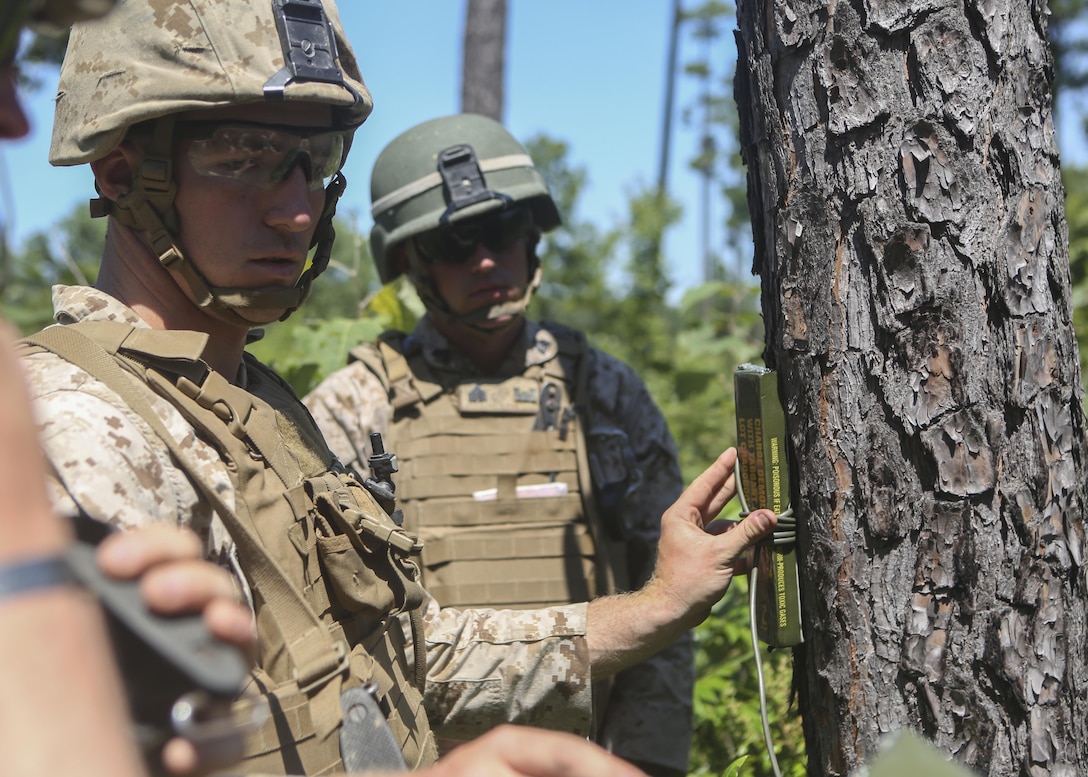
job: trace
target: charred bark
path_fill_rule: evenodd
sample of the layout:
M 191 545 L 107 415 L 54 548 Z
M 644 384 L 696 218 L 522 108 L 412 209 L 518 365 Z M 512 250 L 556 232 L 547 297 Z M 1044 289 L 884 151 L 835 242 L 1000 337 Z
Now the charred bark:
M 736 90 L 767 336 L 765 362 L 779 370 L 797 466 L 795 504 L 801 523 L 799 543 L 806 644 L 795 661 L 811 775 L 844 775 L 871 757 L 881 734 L 914 728 L 962 762 L 990 776 L 1088 775 L 1088 645 L 1084 562 L 1085 432 L 1077 346 L 1072 329 L 1067 237 L 1051 106 L 1053 62 L 1046 40 L 1046 3 L 991 0 L 739 0 Z

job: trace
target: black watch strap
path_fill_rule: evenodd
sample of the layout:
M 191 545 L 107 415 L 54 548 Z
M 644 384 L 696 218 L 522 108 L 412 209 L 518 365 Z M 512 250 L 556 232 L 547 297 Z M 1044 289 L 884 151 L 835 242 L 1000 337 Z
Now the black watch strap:
M 79 581 L 75 576 L 66 558 L 61 555 L 13 561 L 9 563 L 0 563 L 0 601 L 23 594 L 42 589 L 60 586 L 79 586 Z

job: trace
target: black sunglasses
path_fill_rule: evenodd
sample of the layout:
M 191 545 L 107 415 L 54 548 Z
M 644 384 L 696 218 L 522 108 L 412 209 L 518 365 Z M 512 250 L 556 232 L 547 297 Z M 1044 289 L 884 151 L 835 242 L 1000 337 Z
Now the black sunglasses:
M 526 206 L 518 206 L 510 209 L 472 219 L 465 222 L 445 226 L 417 235 L 414 240 L 417 251 L 427 261 L 451 264 L 463 264 L 469 260 L 479 243 L 494 251 L 502 251 L 510 247 L 518 240 L 528 235 L 533 225 L 531 210 Z

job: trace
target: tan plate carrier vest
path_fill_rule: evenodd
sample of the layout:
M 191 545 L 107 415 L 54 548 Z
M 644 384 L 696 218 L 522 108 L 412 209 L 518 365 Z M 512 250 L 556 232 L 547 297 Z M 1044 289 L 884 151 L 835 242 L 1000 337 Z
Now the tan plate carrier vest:
M 395 414 L 384 445 L 398 457 L 399 471 L 395 477 L 398 501 L 405 514 L 404 526 L 423 539 L 423 583 L 443 606 L 523 609 L 585 601 L 627 586 L 626 555 L 621 544 L 609 538 L 598 519 L 586 450 L 585 416 L 588 346 L 580 332 L 547 323 L 558 344 L 558 355 L 518 376 L 499 381 L 463 379 L 450 373 L 437 376 L 418 349 L 405 348 L 406 334 L 389 330 L 375 343 L 353 348 L 350 356 L 363 362 L 385 385 Z
M 343 770 L 339 740 L 341 691 L 370 681 L 379 686 L 376 697 L 410 768 L 427 767 L 437 756 L 423 708 L 421 691 L 426 671 L 419 607 L 423 596 L 414 559 L 420 549 L 418 538 L 398 528 L 355 478 L 342 472 L 302 403 L 283 380 L 246 353 L 249 391 L 234 386 L 200 360 L 207 337 L 203 333 L 150 330 L 112 322 L 89 322 L 46 329 L 26 342 L 53 352 L 103 381 L 146 421 L 169 448 L 176 463 L 211 504 L 233 538 L 255 602 L 260 657 L 246 694 L 259 693 L 269 699 L 269 721 L 247 739 L 247 761 L 230 771 L 320 775 Z M 220 454 L 233 480 L 234 509 L 195 475 L 186 452 L 177 443 L 149 404 L 147 389 L 169 401 Z M 409 612 L 414 626 L 415 661 L 409 662 L 397 613 Z

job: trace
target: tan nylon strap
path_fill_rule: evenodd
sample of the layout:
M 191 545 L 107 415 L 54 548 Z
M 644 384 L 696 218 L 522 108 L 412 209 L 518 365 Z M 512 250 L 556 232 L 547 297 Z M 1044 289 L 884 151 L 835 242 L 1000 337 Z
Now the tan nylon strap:
M 439 384 L 422 379 L 412 371 L 407 358 L 392 344 L 385 339 L 379 338 L 378 347 L 384 368 L 389 380 L 389 387 L 391 395 L 391 402 L 397 411 L 418 402 L 428 402 L 445 392 Z
M 597 576 L 605 586 L 604 593 L 611 594 L 616 591 L 613 551 L 599 514 L 594 492 L 586 442 L 587 434 L 592 427 L 591 414 L 591 401 L 588 390 L 588 344 L 580 334 L 577 339 L 579 354 L 575 357 L 576 367 L 575 392 L 571 403 L 582 413 L 584 426 L 575 436 L 577 440 L 577 454 L 580 489 L 583 493 L 587 522 L 594 537 L 602 563 L 596 565 Z M 594 684 L 594 711 L 595 725 L 599 725 L 598 714 L 606 709 L 615 678 L 607 678 Z M 566 338 L 556 336 L 562 349 Z
M 497 525 L 488 526 L 489 531 L 482 535 L 471 530 L 447 536 L 427 538 L 428 564 L 437 565 L 452 561 L 469 561 L 478 560 L 547 558 L 565 556 L 573 548 L 580 554 L 591 558 L 597 552 L 593 540 L 587 529 L 573 533 L 573 538 L 563 538 L 562 544 L 542 542 L 540 537 L 533 534 L 532 527 L 519 524 Z
M 409 611 L 409 620 L 413 639 L 414 667 L 414 684 L 421 694 L 425 691 L 427 675 L 427 667 L 424 624 L 422 618 L 422 607 L 415 607 Z
M 378 346 L 389 380 L 389 387 L 392 406 L 398 410 L 422 400 L 412 383 L 406 360 L 390 346 L 384 342 L 379 342 Z
M 499 434 L 473 433 L 473 429 L 479 430 L 481 426 L 488 430 L 498 427 L 498 422 L 489 424 L 486 417 L 461 416 L 453 401 L 432 403 L 427 407 L 432 408 L 448 404 L 448 413 L 428 412 L 428 426 L 424 429 L 414 429 L 398 434 L 398 459 L 404 446 L 401 440 L 419 441 L 446 436 L 488 438 L 492 450 L 510 453 L 518 453 L 516 439 L 495 439 L 503 436 Z M 556 438 L 556 448 L 574 451 L 575 445 L 569 439 L 565 441 Z M 467 453 L 473 455 L 471 447 L 461 447 Z M 526 415 L 519 415 L 514 418 L 526 419 Z M 441 444 L 448 446 L 458 444 L 455 442 Z M 425 441 L 424 445 L 434 445 Z
M 414 440 L 406 444 L 398 444 L 398 461 L 427 460 L 427 471 L 436 475 L 467 475 L 477 471 L 499 474 L 522 474 L 528 472 L 561 472 L 574 469 L 571 460 L 574 446 L 567 450 L 543 450 L 531 451 L 522 456 L 516 451 L 496 451 L 490 446 L 494 442 L 502 444 L 501 439 L 484 437 L 471 439 L 478 440 L 478 450 L 473 450 L 474 445 L 449 437 Z
M 79 332 L 91 338 L 110 352 L 134 352 L 155 360 L 171 364 L 173 368 L 183 371 L 186 363 L 200 360 L 209 338 L 207 334 L 194 331 L 170 331 L 125 326 L 111 321 L 79 323 Z M 194 372 L 207 372 L 206 366 L 196 365 Z
M 511 502 L 517 499 L 516 491 L 517 481 L 517 475 L 513 473 L 505 473 L 499 475 L 497 479 L 497 500 L 504 502 Z
M 581 494 L 569 494 L 565 496 L 522 500 L 517 513 L 510 513 L 509 506 L 496 500 L 478 502 L 470 500 L 421 500 L 404 503 L 405 523 L 418 526 L 424 525 L 424 518 L 433 520 L 435 525 L 462 527 L 485 526 L 496 523 L 515 522 L 536 523 L 549 522 L 554 524 L 556 519 L 577 512 L 581 504 Z M 431 546 L 429 537 L 424 537 L 427 555 Z
M 227 505 L 215 490 L 198 478 L 191 479 L 226 525 L 236 543 L 241 557 L 251 559 L 247 566 L 251 584 L 260 592 L 286 634 L 300 634 L 296 640 L 285 643 L 292 658 L 299 686 L 313 688 L 330 680 L 347 670 L 347 659 L 343 646 L 335 643 L 319 618 L 312 612 L 276 561 L 265 553 L 252 528 L 243 524 L 236 512 Z M 83 369 L 117 393 L 159 436 L 183 471 L 194 472 L 197 468 L 189 462 L 188 455 L 176 442 L 148 401 L 110 353 L 97 343 L 69 326 L 59 326 L 46 329 L 24 341 L 50 351 Z
M 490 455 L 515 456 L 523 452 L 525 443 L 519 436 L 507 434 L 458 435 L 459 432 L 481 426 L 478 418 L 467 424 L 460 416 L 436 418 L 434 424 L 423 431 L 418 431 L 411 435 L 402 431 L 398 437 L 398 459 L 406 458 L 409 446 L 413 455 L 474 456 L 479 454 L 478 446 L 483 443 Z M 564 441 L 556 439 L 554 447 L 568 454 L 575 449 L 575 443 L 570 440 Z

